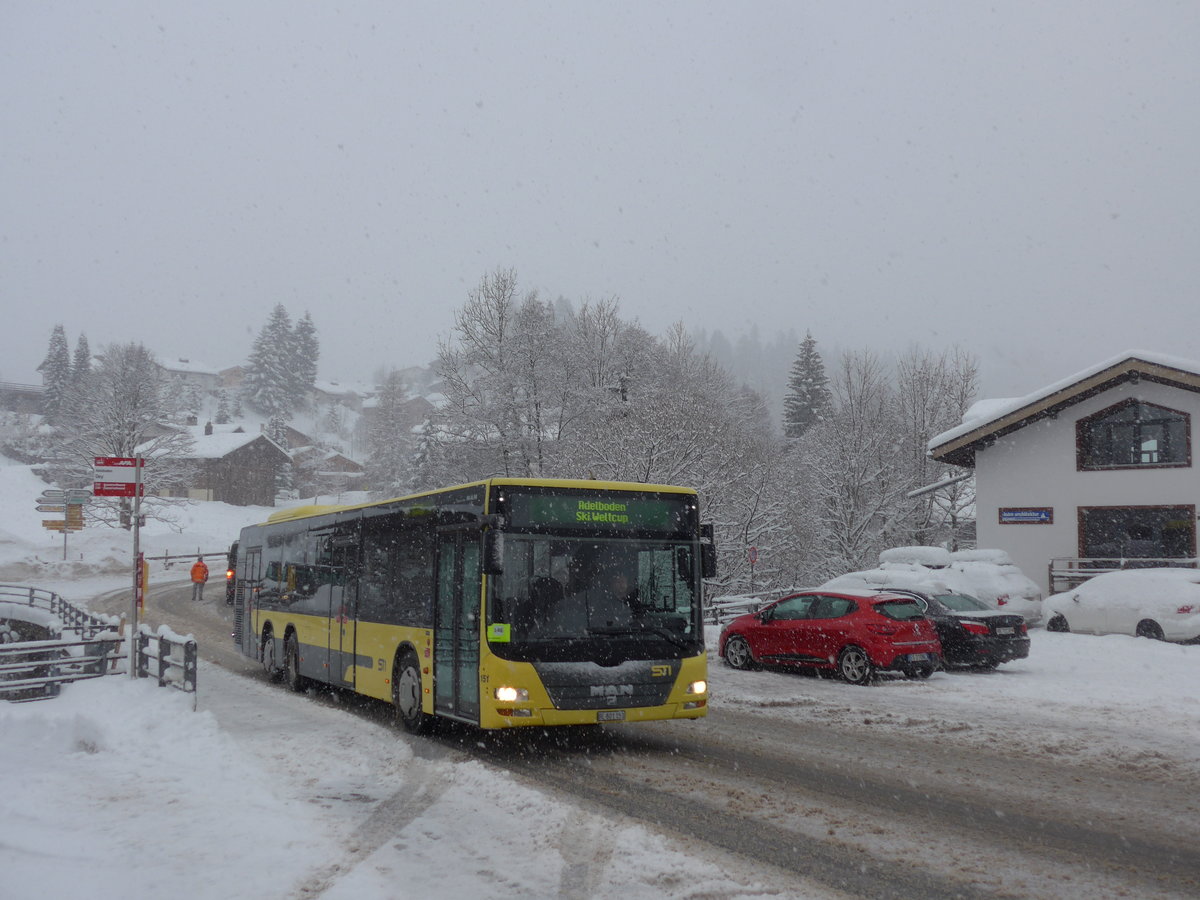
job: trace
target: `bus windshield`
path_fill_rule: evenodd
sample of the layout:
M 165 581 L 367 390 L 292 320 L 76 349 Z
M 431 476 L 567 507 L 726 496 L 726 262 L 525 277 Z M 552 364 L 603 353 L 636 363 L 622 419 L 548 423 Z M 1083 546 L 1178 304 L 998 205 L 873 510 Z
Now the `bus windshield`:
M 678 540 L 554 536 L 541 534 L 505 534 L 502 575 L 493 577 L 488 613 L 488 632 L 491 651 L 505 658 L 527 661 L 600 661 L 617 656 L 623 659 L 679 658 L 703 652 L 697 580 L 698 567 L 692 545 Z

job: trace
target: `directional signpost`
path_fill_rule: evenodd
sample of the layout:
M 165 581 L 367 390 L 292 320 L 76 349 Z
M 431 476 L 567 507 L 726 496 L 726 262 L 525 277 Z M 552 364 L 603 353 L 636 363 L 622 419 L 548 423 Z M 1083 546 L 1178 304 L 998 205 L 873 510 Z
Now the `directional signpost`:
M 49 530 L 62 532 L 64 538 L 63 559 L 67 559 L 67 536 L 69 532 L 81 530 L 84 526 L 83 517 L 83 506 L 89 502 L 93 491 L 86 489 L 46 489 L 36 501 L 36 511 L 44 513 L 58 515 L 62 518 L 42 519 L 42 526 Z

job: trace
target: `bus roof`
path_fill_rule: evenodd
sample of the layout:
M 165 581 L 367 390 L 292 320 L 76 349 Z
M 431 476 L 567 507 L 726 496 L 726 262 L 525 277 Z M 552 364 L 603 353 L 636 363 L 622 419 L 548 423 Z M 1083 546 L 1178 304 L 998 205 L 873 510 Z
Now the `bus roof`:
M 634 482 L 605 481 L 590 479 L 494 477 L 477 481 L 364 503 L 344 505 L 308 505 L 283 509 L 271 514 L 264 525 L 330 513 L 366 509 L 402 500 L 412 499 L 467 488 L 483 486 L 524 486 L 590 490 L 643 491 L 658 493 L 697 494 L 696 489 L 686 487 Z

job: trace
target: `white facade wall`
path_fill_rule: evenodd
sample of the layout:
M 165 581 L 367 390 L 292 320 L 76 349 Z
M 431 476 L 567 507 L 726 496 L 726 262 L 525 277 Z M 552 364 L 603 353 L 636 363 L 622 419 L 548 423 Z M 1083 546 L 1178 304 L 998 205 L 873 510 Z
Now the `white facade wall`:
M 1143 381 L 1123 384 L 1068 408 L 1055 419 L 1042 419 L 999 439 L 992 447 L 976 450 L 977 547 L 1005 549 L 1026 575 L 1039 584 L 1045 593 L 1049 590 L 1048 566 L 1053 557 L 1075 557 L 1079 555 L 1078 512 L 1079 507 L 1117 506 L 1200 505 L 1200 393 Z M 1131 397 L 1190 414 L 1191 466 L 1184 468 L 1154 468 L 1079 472 L 1076 467 L 1076 422 Z M 1053 508 L 1053 524 L 999 524 L 999 508 L 1046 507 Z

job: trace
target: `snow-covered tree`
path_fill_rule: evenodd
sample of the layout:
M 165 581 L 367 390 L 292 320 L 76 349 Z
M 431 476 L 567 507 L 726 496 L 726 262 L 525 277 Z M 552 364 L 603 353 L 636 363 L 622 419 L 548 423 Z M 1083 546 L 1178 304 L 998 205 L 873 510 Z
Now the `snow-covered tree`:
M 828 415 L 831 399 L 825 367 L 811 332 L 806 332 L 790 372 L 787 391 L 784 398 L 783 426 L 785 437 L 797 438 Z
M 293 464 L 289 462 L 283 464 L 277 469 L 275 481 L 276 499 L 290 501 L 297 499 L 297 494 L 295 486 L 295 473 Z
M 297 356 L 290 316 L 283 304 L 277 304 L 253 344 L 247 364 L 242 394 L 250 405 L 271 418 L 289 419 L 296 408 L 296 377 L 293 371 Z
M 231 420 L 231 416 L 230 401 L 228 392 L 224 390 L 220 390 L 217 395 L 217 407 L 214 420 L 216 424 L 228 424 Z
M 808 429 L 798 440 L 796 460 L 800 490 L 810 504 L 806 508 L 819 524 L 809 568 L 821 578 L 876 565 L 879 551 L 894 542 L 896 517 L 908 485 L 898 452 L 901 442 L 892 386 L 879 356 L 869 352 L 844 353 L 830 387 L 834 405 L 826 420 Z
M 58 431 L 61 468 L 56 471 L 56 481 L 65 488 L 89 485 L 93 479 L 93 463 L 96 456 L 133 457 L 140 454 L 147 460 L 144 475 L 146 496 L 142 504 L 143 514 L 169 520 L 169 509 L 178 503 L 152 495 L 155 490 L 190 484 L 195 466 L 190 457 L 192 441 L 188 433 L 162 426 L 170 411 L 165 399 L 167 392 L 164 377 L 152 354 L 139 343 L 109 345 L 79 391 L 74 391 L 62 406 Z M 106 501 L 98 499 L 88 506 L 88 516 L 93 520 L 130 527 L 128 499 Z
M 266 425 L 266 432 L 269 438 L 281 447 L 285 449 L 290 449 L 290 443 L 287 433 L 287 416 L 282 413 L 276 413 L 271 416 Z
M 304 315 L 296 324 L 293 330 L 292 341 L 294 358 L 292 363 L 294 400 L 294 408 L 300 408 L 315 385 L 318 371 L 319 345 L 316 329 L 310 314 L 307 310 Z
M 323 428 L 326 433 L 339 438 L 342 437 L 343 423 L 343 416 L 341 404 L 336 401 L 331 401 L 328 405 L 323 420 Z
M 483 278 L 478 287 L 470 293 L 466 304 L 455 313 L 454 338 L 441 342 L 435 367 L 443 382 L 447 402 L 433 421 L 446 451 L 445 461 L 462 474 L 463 480 L 483 474 L 530 475 L 529 423 L 524 419 L 527 407 L 521 394 L 521 359 L 514 334 L 520 301 L 517 295 L 517 277 L 514 270 L 499 269 Z M 525 301 L 536 302 L 536 295 L 530 293 Z
M 380 386 L 370 421 L 368 436 L 368 458 L 366 464 L 367 477 L 370 489 L 387 496 L 397 496 L 408 492 L 413 478 L 413 444 L 412 424 L 403 405 L 409 398 L 408 386 L 402 374 L 395 369 L 386 374 Z
M 86 335 L 81 333 L 77 341 L 73 357 L 71 372 L 71 378 L 72 384 L 77 385 L 83 383 L 91 370 L 91 355 L 88 341 Z
M 896 398 L 902 458 L 910 491 L 962 474 L 959 468 L 932 461 L 927 452 L 929 441 L 937 435 L 960 424 L 963 415 L 976 398 L 978 382 L 978 364 L 974 357 L 958 348 L 938 353 L 914 346 L 898 359 L 896 377 Z M 946 488 L 927 492 L 906 500 L 901 511 L 901 520 L 898 524 L 902 543 L 919 545 L 952 542 L 965 510 L 973 501 L 972 482 L 960 482 Z
M 70 350 L 63 325 L 59 324 L 53 328 L 46 356 L 40 367 L 42 373 L 44 389 L 44 412 L 47 420 L 54 422 L 58 419 L 65 399 L 71 392 L 72 372 Z

